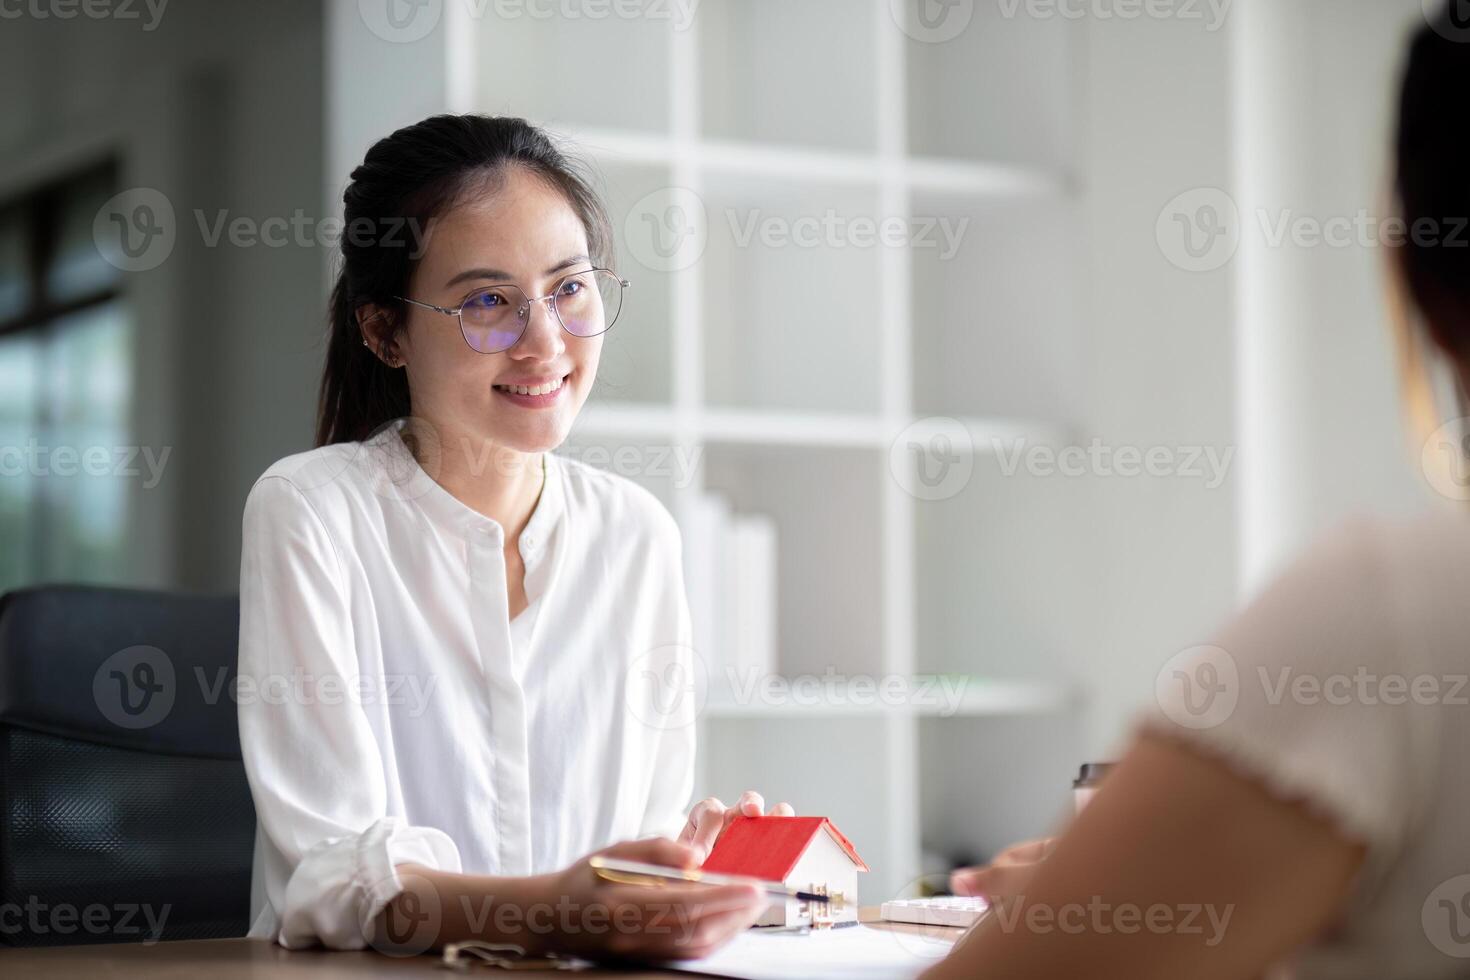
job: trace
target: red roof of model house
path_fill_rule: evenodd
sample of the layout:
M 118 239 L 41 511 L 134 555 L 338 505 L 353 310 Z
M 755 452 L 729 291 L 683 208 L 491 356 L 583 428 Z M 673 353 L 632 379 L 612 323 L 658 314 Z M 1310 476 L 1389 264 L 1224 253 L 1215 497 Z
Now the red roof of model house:
M 707 871 L 749 876 L 782 883 L 818 834 L 823 831 L 829 834 L 861 871 L 869 870 L 849 840 L 826 817 L 746 816 L 736 818 L 720 836 L 702 868 Z

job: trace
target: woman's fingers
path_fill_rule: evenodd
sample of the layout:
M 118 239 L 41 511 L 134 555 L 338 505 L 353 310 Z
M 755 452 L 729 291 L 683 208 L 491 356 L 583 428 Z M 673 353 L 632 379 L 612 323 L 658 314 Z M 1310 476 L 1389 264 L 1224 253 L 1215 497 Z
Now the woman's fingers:
M 793 807 L 789 803 L 781 802 L 770 810 L 770 815 L 777 816 L 794 816 L 795 812 Z
M 1044 838 L 1016 844 L 1006 848 L 998 854 L 992 864 L 1030 864 L 1044 859 L 1054 845 L 1055 838 Z
M 678 839 L 679 843 L 691 844 L 695 836 L 700 818 L 704 812 L 712 807 L 724 811 L 724 803 L 713 797 L 709 797 L 695 804 L 690 813 L 688 820 L 681 831 Z
M 714 805 L 706 806 L 701 810 L 698 806 L 691 818 L 695 825 L 694 834 L 690 842 L 701 863 L 708 855 L 719 835 L 728 822 L 728 814 L 736 812 L 725 808 L 718 800 L 704 801 Z
M 994 864 L 985 867 L 961 869 L 951 873 L 951 888 L 958 895 L 981 897 L 992 903 L 1004 899 L 1023 894 L 1037 867 L 1036 863 L 1024 864 L 1015 863 L 1006 865 Z
M 765 815 L 765 803 L 763 797 L 757 791 L 747 790 L 741 795 L 736 808 L 742 815 L 755 817 Z
M 765 895 L 752 886 L 673 885 L 656 891 L 620 888 L 609 904 L 614 904 L 613 919 L 626 927 L 630 920 L 638 921 L 638 928 L 623 937 L 622 952 L 652 957 L 688 958 L 706 955 L 740 930 L 752 924 L 766 906 Z

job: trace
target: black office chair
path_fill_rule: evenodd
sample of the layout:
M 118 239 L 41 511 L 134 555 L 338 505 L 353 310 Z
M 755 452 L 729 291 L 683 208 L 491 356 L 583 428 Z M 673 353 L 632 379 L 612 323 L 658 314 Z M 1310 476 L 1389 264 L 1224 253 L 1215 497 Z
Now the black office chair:
M 211 938 L 244 935 L 248 926 L 255 815 L 240 755 L 234 695 L 239 615 L 237 598 L 184 596 L 155 592 L 72 586 L 46 586 L 13 591 L 0 600 L 0 943 L 24 946 Z

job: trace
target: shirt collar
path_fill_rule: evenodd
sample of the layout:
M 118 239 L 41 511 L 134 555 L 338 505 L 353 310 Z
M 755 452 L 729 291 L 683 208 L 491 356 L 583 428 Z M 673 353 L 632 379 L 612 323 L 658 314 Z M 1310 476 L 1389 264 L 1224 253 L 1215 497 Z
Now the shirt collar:
M 408 419 L 396 419 L 362 442 L 361 458 L 374 491 L 380 498 L 414 504 L 439 524 L 460 535 L 482 532 L 504 535 L 498 522 L 466 505 L 439 484 L 409 450 L 401 433 Z M 545 477 L 540 495 L 520 538 L 520 549 L 528 565 L 544 553 L 564 506 L 561 463 L 551 452 L 542 453 Z M 437 446 L 426 445 L 425 455 L 432 471 Z

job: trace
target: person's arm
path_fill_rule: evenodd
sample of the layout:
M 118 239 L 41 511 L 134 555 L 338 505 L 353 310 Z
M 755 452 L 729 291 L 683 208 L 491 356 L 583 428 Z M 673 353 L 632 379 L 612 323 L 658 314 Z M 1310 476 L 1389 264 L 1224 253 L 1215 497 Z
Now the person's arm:
M 1169 739 L 1146 735 L 1136 742 L 1104 786 L 1036 870 L 1021 895 L 1000 901 L 954 954 L 925 974 L 925 980 L 995 976 L 1013 978 L 1073 976 L 1204 980 L 1253 977 L 1322 929 L 1340 906 L 1363 859 L 1365 848 L 1342 837 L 1331 824 L 1275 797 L 1221 763 Z
M 1353 677 L 1413 677 L 1435 670 L 1412 617 L 1403 609 L 1405 561 L 1397 542 L 1367 522 L 1345 524 L 1302 558 L 1221 632 L 1216 645 L 1194 648 L 1164 663 L 1151 707 L 1128 754 L 1012 899 L 1001 900 L 935 979 L 974 974 L 1019 977 L 1084 973 L 1088 976 L 1249 978 L 1318 935 L 1342 910 L 1360 868 L 1375 874 L 1394 863 L 1438 789 L 1441 711 L 1404 699 L 1392 703 L 1352 685 Z
M 238 674 L 241 687 L 238 711 L 242 755 L 261 832 L 274 848 L 265 860 L 286 865 L 284 886 L 276 874 L 268 882 L 268 898 L 280 921 L 273 938 L 290 949 L 317 944 L 354 950 L 366 944 L 365 925 L 402 888 L 394 869 L 401 863 L 458 872 L 459 852 L 450 837 L 437 828 L 413 826 L 388 815 L 383 759 L 363 705 L 350 698 L 315 698 L 301 688 L 302 677 L 320 685 L 333 680 L 349 691 L 359 672 L 342 562 L 334 541 L 307 496 L 283 477 L 267 476 L 256 482 L 247 499 L 242 527 L 241 610 Z

